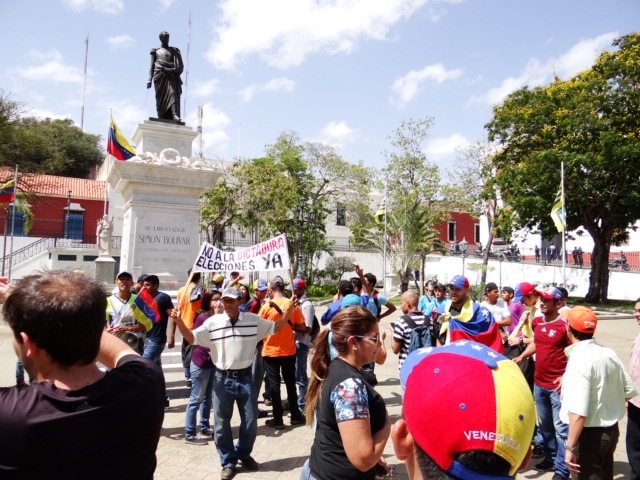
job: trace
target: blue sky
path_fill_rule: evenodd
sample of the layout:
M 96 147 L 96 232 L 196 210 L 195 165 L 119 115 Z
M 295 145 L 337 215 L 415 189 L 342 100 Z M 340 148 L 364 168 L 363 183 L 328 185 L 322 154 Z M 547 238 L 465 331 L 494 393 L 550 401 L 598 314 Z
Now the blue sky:
M 1 2 L 0 33 L 4 44 L 0 88 L 31 107 L 33 116 L 71 117 L 79 126 L 82 102 L 85 37 L 90 34 L 84 130 L 106 137 L 110 113 L 129 139 L 137 123 L 155 114 L 154 93 L 146 90 L 150 48 L 159 46 L 158 32 L 169 30 L 171 45 L 179 47 L 186 63 L 189 11 L 192 19 L 185 122 L 195 130 L 197 105 L 203 106 L 204 155 L 211 158 L 256 157 L 285 130 L 297 131 L 302 139 L 336 145 L 346 160 L 380 168 L 384 165 L 384 150 L 389 148 L 388 138 L 403 119 L 435 117 L 425 148 L 428 157 L 446 170 L 456 155 L 456 149 L 485 138 L 484 124 L 491 119 L 491 107 L 522 85 L 536 86 L 552 81 L 554 72 L 564 79 L 591 66 L 599 52 L 610 47 L 612 38 L 637 30 L 640 8 L 638 0 L 549 0 L 527 1 L 505 0 L 220 0 L 35 0 Z

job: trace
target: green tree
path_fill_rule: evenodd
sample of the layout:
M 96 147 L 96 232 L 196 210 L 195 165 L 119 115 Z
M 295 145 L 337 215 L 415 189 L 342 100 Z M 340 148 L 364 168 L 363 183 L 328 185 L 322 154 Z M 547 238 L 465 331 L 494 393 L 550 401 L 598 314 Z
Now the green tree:
M 338 256 L 333 256 L 327 260 L 324 271 L 327 277 L 328 277 L 333 281 L 339 281 L 346 272 L 354 271 L 354 265 L 353 265 L 355 261 L 354 257 Z
M 70 119 L 54 120 L 48 118 L 43 120 L 28 116 L 28 110 L 25 105 L 11 100 L 8 95 L 0 90 L 0 165 L 13 167 L 18 163 L 20 172 L 87 178 L 93 168 L 103 161 L 105 154 L 100 145 L 101 139 L 99 135 L 84 133 Z
M 483 265 L 487 266 L 495 231 L 494 226 L 500 217 L 502 210 L 502 202 L 500 188 L 489 180 L 495 177 L 495 170 L 492 166 L 492 157 L 495 152 L 495 147 L 486 142 L 477 141 L 467 147 L 459 151 L 450 171 L 449 176 L 453 181 L 459 203 L 459 208 L 479 218 L 483 217 L 487 220 L 488 237 L 483 256 Z M 487 267 L 481 271 L 481 284 L 486 283 Z
M 615 51 L 602 52 L 592 68 L 566 81 L 557 81 L 549 85 L 532 89 L 525 87 L 509 95 L 501 106 L 494 107 L 494 117 L 487 125 L 490 140 L 499 142 L 501 149 L 493 158 L 493 166 L 496 170 L 495 183 L 500 186 L 506 204 L 514 208 L 509 220 L 516 225 L 539 229 L 548 237 L 554 228 L 549 214 L 560 183 L 560 164 L 564 161 L 567 220 L 568 231 L 582 226 L 594 240 L 589 290 L 585 299 L 591 302 L 606 302 L 609 282 L 608 259 L 611 246 L 626 240 L 628 228 L 640 218 L 640 198 L 638 170 L 640 153 L 640 34 L 633 33 L 614 40 Z
M 237 161 L 230 169 L 227 177 L 203 197 L 202 218 L 203 225 L 213 239 L 220 238 L 213 233 L 219 232 L 232 223 L 247 232 L 257 232 L 256 240 L 262 240 L 281 233 L 287 234 L 293 268 L 296 272 L 301 261 L 308 280 L 313 281 L 314 261 L 318 261 L 323 252 L 332 254 L 332 242 L 325 237 L 325 224 L 328 216 L 336 211 L 338 205 L 344 205 L 347 211 L 358 211 L 368 200 L 371 172 L 364 168 L 353 165 L 341 158 L 336 149 L 323 143 L 301 142 L 296 132 L 283 132 L 272 145 L 267 145 L 264 158 Z
M 410 119 L 401 123 L 392 135 L 388 137 L 392 149 L 385 152 L 387 163 L 382 172 L 382 179 L 386 185 L 387 197 L 386 209 L 387 213 L 386 238 L 384 225 L 376 225 L 373 221 L 373 211 L 367 217 L 359 216 L 361 222 L 352 229 L 354 243 L 384 253 L 386 244 L 386 252 L 398 274 L 403 292 L 408 288 L 413 269 L 419 266 L 424 279 L 426 256 L 431 253 L 443 250 L 443 246 L 438 237 L 436 226 L 447 218 L 446 210 L 451 206 L 446 200 L 448 190 L 442 185 L 438 167 L 429 161 L 423 150 L 429 129 L 433 124 L 433 119 L 428 117 L 420 120 Z M 423 284 L 419 289 L 423 293 Z

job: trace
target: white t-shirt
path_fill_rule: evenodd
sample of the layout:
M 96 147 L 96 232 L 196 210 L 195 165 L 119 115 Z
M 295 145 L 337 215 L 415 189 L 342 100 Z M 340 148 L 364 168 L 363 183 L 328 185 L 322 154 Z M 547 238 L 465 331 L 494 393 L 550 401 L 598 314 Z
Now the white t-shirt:
M 485 300 L 480 304 L 485 307 L 493 314 L 494 320 L 498 323 L 503 321 L 506 316 L 511 316 L 509 311 L 508 306 L 502 299 L 498 299 L 496 304 L 494 306 Z

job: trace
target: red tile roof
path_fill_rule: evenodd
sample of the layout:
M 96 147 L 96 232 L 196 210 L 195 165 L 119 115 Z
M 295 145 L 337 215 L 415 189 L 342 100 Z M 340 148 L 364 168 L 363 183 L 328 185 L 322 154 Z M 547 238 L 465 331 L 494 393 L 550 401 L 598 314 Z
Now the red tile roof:
M 53 196 L 58 197 L 67 197 L 70 191 L 73 198 L 95 199 L 100 200 L 105 198 L 105 182 L 94 180 L 67 177 L 36 174 L 20 174 L 18 185 L 19 190 L 39 195 Z M 13 177 L 13 172 L 5 170 L 0 172 L 0 184 L 4 184 Z

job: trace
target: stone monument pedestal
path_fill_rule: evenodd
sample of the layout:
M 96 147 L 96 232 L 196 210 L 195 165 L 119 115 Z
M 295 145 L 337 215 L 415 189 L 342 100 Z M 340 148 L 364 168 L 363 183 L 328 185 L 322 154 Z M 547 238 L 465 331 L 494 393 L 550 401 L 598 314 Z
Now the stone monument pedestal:
M 132 139 L 136 140 L 138 156 L 124 162 L 115 161 L 106 180 L 114 191 L 120 193 L 124 198 L 121 256 L 121 270 L 135 271 L 139 268 L 142 273 L 159 275 L 163 280 L 163 285 L 182 283 L 187 279 L 187 270 L 192 267 L 200 248 L 200 196 L 216 184 L 222 172 L 204 163 L 198 158 L 191 158 L 192 141 L 198 134 L 191 128 L 172 123 L 146 120 L 137 126 Z
M 95 265 L 95 280 L 102 283 L 107 287 L 113 287 L 115 276 L 115 265 L 116 261 L 110 256 L 100 256 L 94 261 Z

